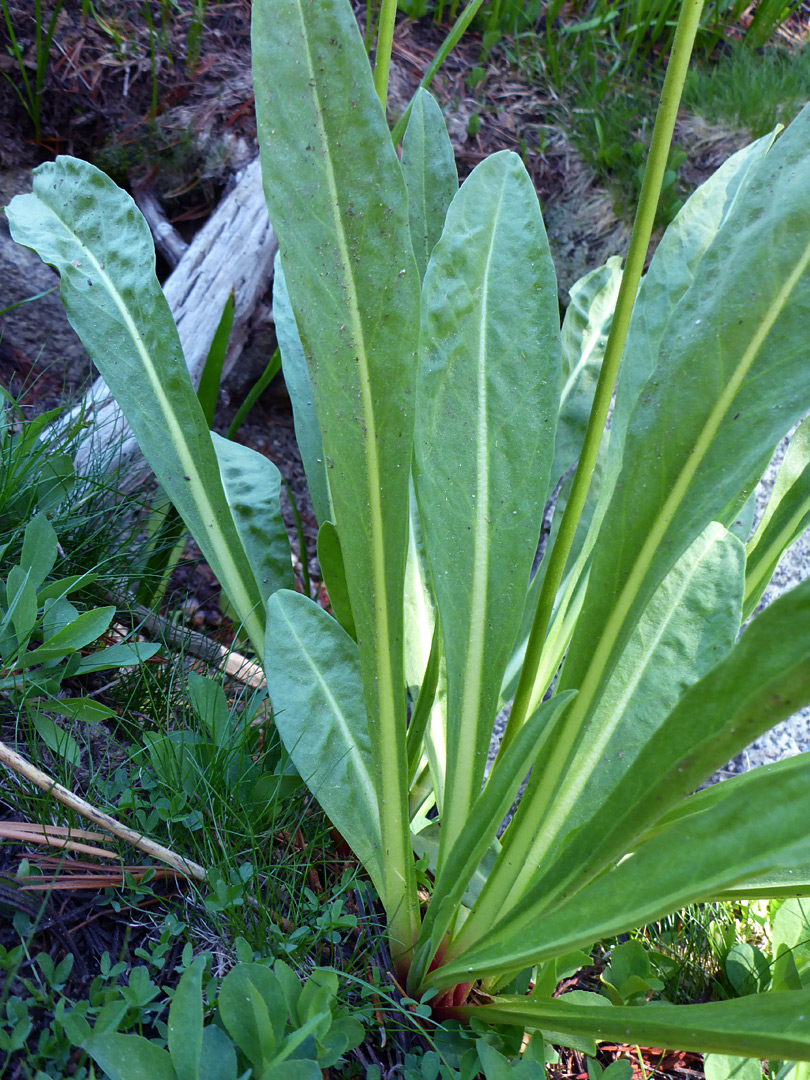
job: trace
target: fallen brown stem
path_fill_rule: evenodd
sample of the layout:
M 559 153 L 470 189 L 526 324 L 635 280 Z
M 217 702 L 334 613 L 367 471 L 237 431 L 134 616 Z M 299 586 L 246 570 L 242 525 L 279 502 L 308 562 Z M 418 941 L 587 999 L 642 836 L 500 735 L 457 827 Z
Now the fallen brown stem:
M 0 761 L 13 771 L 31 782 L 77 813 L 138 849 L 170 866 L 182 875 L 201 882 L 206 880 L 206 871 L 198 864 L 186 859 L 167 848 L 123 825 L 110 816 L 68 790 L 4 743 L 0 742 Z

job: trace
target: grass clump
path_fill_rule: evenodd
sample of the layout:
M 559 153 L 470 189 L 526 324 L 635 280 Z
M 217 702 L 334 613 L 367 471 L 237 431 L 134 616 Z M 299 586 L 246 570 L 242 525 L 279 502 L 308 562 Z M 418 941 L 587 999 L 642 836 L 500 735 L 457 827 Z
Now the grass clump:
M 688 73 L 683 94 L 683 105 L 692 112 L 711 122 L 722 122 L 748 129 L 754 137 L 759 137 L 773 130 L 776 125 L 789 123 L 810 97 L 810 49 L 806 46 L 795 54 L 772 46 L 756 53 L 742 45 L 734 45 L 713 65 L 699 64 Z

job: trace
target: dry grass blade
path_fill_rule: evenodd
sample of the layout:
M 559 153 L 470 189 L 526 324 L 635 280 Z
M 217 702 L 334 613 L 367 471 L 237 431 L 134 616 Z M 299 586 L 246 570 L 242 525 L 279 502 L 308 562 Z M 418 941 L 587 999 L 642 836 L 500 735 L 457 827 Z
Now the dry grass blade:
M 5 744 L 0 741 L 0 762 L 39 787 L 82 816 L 138 849 L 168 865 L 181 874 L 199 881 L 205 881 L 207 876 L 204 868 L 125 826 L 59 784 L 51 777 L 33 765 Z
M 74 840 L 72 837 L 77 836 L 81 838 L 110 842 L 110 838 L 97 833 L 92 833 L 81 830 L 71 830 L 54 826 L 45 826 L 23 822 L 8 822 L 0 824 L 0 836 L 20 843 L 36 843 L 64 849 L 78 853 L 108 858 L 119 859 L 117 853 Z
M 175 879 L 174 871 L 147 865 L 124 866 L 113 868 L 84 861 L 34 855 L 28 861 L 46 873 L 22 876 L 15 879 L 21 890 L 26 892 L 43 891 L 70 891 L 124 887 L 126 876 L 139 882 L 148 874 L 152 874 L 151 881 Z

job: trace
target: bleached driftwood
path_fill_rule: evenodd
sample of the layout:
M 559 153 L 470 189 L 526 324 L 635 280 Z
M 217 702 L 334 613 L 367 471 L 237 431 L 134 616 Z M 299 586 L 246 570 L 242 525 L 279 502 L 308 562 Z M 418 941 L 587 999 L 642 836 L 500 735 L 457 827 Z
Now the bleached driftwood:
M 159 201 L 152 190 L 146 187 L 132 187 L 132 196 L 150 228 L 156 247 L 173 271 L 187 250 L 189 246 L 169 221 Z
M 262 187 L 259 160 L 255 160 L 236 176 L 236 184 L 190 244 L 164 286 L 164 292 L 177 324 L 186 361 L 194 386 L 198 386 L 209 349 L 228 296 L 234 292 L 234 318 L 223 369 L 223 377 L 231 370 L 242 351 L 254 312 L 268 288 L 277 244 L 268 216 Z M 137 445 L 126 422 L 103 379 L 98 378 L 72 415 L 82 411 L 89 424 L 76 456 L 77 465 L 131 462 L 137 452 Z

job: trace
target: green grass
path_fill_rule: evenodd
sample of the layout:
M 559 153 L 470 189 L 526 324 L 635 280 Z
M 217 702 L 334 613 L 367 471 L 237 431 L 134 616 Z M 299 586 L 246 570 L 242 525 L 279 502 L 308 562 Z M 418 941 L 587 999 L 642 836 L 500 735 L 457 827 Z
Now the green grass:
M 757 138 L 771 131 L 778 123 L 787 124 L 810 99 L 810 47 L 793 54 L 773 46 L 758 53 L 737 44 L 712 65 L 700 64 L 692 69 L 687 77 L 682 100 L 685 108 L 711 122 L 721 122 L 747 129 Z

